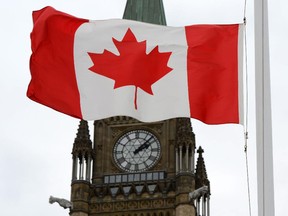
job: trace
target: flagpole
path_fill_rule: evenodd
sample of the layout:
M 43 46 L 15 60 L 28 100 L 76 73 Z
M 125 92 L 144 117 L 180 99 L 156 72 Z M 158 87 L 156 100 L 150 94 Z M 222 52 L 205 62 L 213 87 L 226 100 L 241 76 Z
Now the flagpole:
M 268 22 L 268 5 L 267 0 L 254 0 L 255 34 L 255 80 L 256 102 L 256 131 L 257 153 L 257 172 L 258 194 L 258 216 L 274 216 L 274 194 L 273 171 L 273 159 L 272 136 L 271 104 L 270 81 L 269 45 Z

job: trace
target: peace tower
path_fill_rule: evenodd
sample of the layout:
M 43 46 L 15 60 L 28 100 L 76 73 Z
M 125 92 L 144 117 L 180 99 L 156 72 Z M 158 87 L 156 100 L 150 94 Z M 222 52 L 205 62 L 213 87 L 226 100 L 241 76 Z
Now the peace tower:
M 94 121 L 94 127 L 93 142 L 91 141 L 88 122 L 81 119 L 74 143 L 72 153 L 73 159 L 71 193 L 71 200 L 73 207 L 70 211 L 70 216 L 173 216 L 204 215 L 209 216 L 210 183 L 207 177 L 202 148 L 198 147 L 198 161 L 195 160 L 195 138 L 189 118 L 178 118 L 149 123 L 144 123 L 129 117 L 120 116 Z M 162 0 L 127 0 L 126 6 L 123 18 L 157 24 L 166 25 L 166 22 Z M 208 191 L 202 190 L 205 186 Z

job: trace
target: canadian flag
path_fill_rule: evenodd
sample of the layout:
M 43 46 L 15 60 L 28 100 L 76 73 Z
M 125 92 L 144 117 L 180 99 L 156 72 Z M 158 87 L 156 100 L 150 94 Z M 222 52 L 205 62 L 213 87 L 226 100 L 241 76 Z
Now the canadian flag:
M 241 123 L 243 118 L 242 75 L 242 25 L 238 24 L 226 25 L 195 25 L 183 27 L 170 27 L 125 20 L 113 20 L 91 21 L 84 19 L 80 19 L 56 10 L 51 7 L 46 7 L 38 11 L 33 12 L 34 27 L 31 36 L 32 55 L 30 61 L 31 80 L 28 87 L 27 96 L 31 99 L 66 114 L 86 120 L 95 120 L 118 115 L 130 116 L 145 122 L 162 120 L 177 117 L 189 117 L 197 119 L 208 124 Z

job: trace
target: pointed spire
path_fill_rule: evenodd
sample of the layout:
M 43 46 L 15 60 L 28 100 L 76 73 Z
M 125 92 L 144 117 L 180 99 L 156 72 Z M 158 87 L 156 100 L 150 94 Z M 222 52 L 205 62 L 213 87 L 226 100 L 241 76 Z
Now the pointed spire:
M 86 155 L 87 153 L 91 153 L 92 149 L 92 141 L 90 140 L 90 136 L 89 131 L 88 122 L 84 120 L 81 120 L 79 126 L 77 134 L 75 139 L 74 142 L 72 154 L 75 155 L 79 155 L 81 154 Z
M 193 130 L 191 124 L 190 118 L 177 118 L 177 145 L 180 146 L 189 146 L 195 148 L 195 136 L 193 132 Z
M 127 0 L 127 1 L 123 17 L 123 19 L 126 19 L 140 21 L 155 24 L 166 25 L 166 21 L 163 3 L 162 0 Z
M 209 182 L 208 178 L 205 165 L 204 159 L 202 153 L 203 155 L 204 151 L 201 146 L 200 146 L 197 151 L 197 152 L 199 155 L 198 156 L 196 168 L 196 174 L 195 172 L 196 178 L 196 189 L 197 189 L 205 185 L 206 187 L 207 185 L 210 189 L 210 180 Z

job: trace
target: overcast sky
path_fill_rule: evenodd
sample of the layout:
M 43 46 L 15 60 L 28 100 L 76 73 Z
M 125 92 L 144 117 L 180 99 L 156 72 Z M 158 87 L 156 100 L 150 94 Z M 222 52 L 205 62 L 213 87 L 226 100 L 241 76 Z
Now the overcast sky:
M 29 60 L 31 52 L 30 45 L 30 33 L 32 29 L 31 11 L 50 5 L 57 9 L 76 16 L 94 20 L 99 19 L 122 18 L 126 0 L 34 0 L 11 0 L 3 2 L 0 7 L 0 20 L 1 24 L 0 43 L 1 60 L 0 69 L 1 76 L 0 83 L 1 110 L 0 135 L 0 197 L 1 215 L 10 216 L 22 215 L 37 216 L 67 216 L 69 211 L 61 208 L 56 204 L 50 206 L 48 199 L 50 195 L 69 199 L 72 170 L 72 163 L 71 154 L 73 142 L 77 131 L 79 120 L 62 114 L 29 100 L 26 96 L 26 90 L 30 79 Z M 232 125 L 209 126 L 192 119 L 193 128 L 196 135 L 196 145 L 204 147 L 206 167 L 211 184 L 211 216 L 223 216 L 227 215 L 240 216 L 249 215 L 243 132 L 242 126 Z M 287 126 L 288 118 L 288 92 L 286 88 L 288 81 L 287 41 L 288 35 L 287 18 L 288 4 L 287 0 L 274 0 L 269 2 L 270 47 L 271 61 L 272 122 L 273 132 L 275 197 L 275 215 L 287 215 L 287 203 L 288 181 L 286 172 L 288 168 Z M 163 0 L 166 14 L 167 24 L 171 26 L 180 26 L 198 23 L 238 23 L 243 21 L 244 0 Z M 247 2 L 247 29 L 249 89 L 249 129 L 248 152 L 252 215 L 257 216 L 257 190 L 256 167 L 254 75 L 254 39 L 253 0 Z M 90 129 L 92 135 L 92 121 Z

